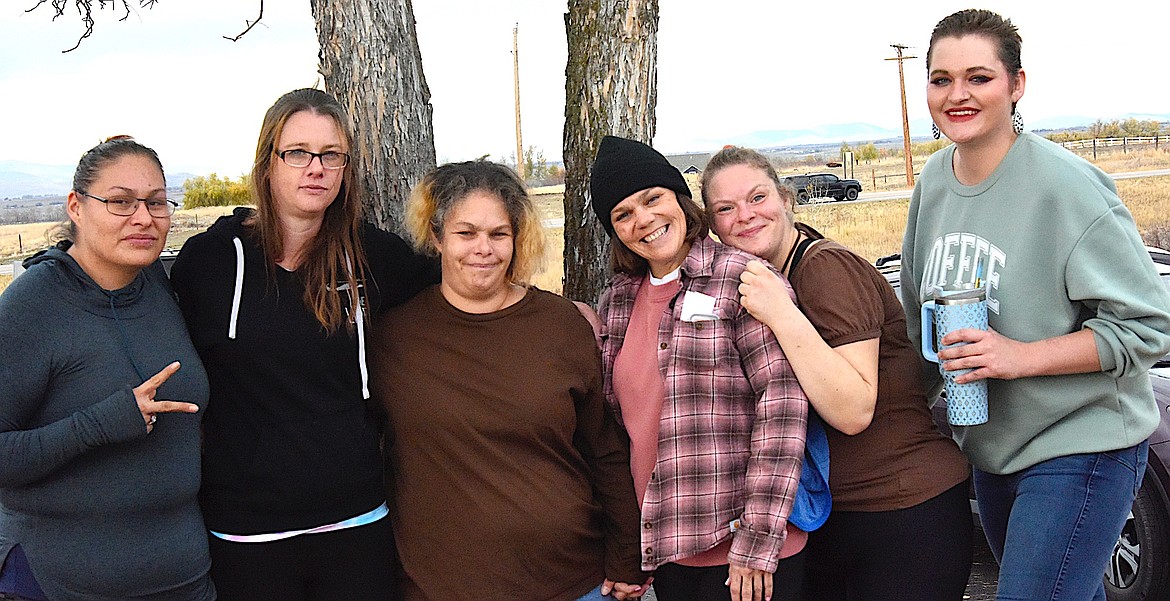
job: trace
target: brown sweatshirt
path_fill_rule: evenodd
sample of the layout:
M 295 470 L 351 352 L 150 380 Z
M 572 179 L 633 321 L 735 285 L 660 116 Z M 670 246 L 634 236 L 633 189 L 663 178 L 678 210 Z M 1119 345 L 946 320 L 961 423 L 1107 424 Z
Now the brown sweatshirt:
M 628 437 L 604 408 L 599 356 L 591 327 L 570 301 L 533 288 L 517 304 L 490 314 L 467 314 L 451 306 L 434 285 L 378 322 L 369 352 L 373 396 L 387 409 L 387 480 L 396 540 L 404 570 L 403 597 L 408 600 L 573 600 L 607 579 L 640 584 L 638 541 L 639 512 L 629 469 Z

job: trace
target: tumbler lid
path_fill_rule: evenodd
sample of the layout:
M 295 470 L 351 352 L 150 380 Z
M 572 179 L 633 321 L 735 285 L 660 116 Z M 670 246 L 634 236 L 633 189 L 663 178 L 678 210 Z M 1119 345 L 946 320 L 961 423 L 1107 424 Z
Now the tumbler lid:
M 940 291 L 936 289 L 935 294 L 934 303 L 942 305 L 957 305 L 975 303 L 984 301 L 986 296 L 986 288 L 981 288 L 947 291 Z

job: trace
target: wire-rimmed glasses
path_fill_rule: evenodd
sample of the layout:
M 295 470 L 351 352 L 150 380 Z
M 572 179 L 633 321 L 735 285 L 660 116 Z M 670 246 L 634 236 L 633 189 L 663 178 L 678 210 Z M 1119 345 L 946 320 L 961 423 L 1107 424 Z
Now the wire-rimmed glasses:
M 169 217 L 173 215 L 178 206 L 176 202 L 166 198 L 157 198 L 141 199 L 129 196 L 117 196 L 106 198 L 94 195 L 87 192 L 79 192 L 84 196 L 88 197 L 103 203 L 111 214 L 119 216 L 131 216 L 136 212 L 139 203 L 144 203 L 149 214 L 153 217 Z

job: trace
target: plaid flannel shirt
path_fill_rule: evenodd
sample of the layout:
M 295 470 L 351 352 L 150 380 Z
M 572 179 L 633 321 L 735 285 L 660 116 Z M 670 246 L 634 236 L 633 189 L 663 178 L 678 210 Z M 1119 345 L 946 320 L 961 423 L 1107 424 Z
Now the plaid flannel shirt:
M 805 438 L 808 401 L 770 328 L 750 316 L 739 304 L 739 276 L 753 256 L 703 237 L 696 241 L 682 264 L 680 291 L 661 320 L 658 332 L 658 359 L 666 390 L 660 426 L 657 461 L 642 504 L 641 554 L 643 570 L 700 553 L 733 536 L 732 521 L 738 520 L 728 561 L 774 573 L 785 536 L 785 528 L 799 480 Z M 642 278 L 618 273 L 600 299 L 599 312 L 603 325 L 602 348 L 607 406 L 622 420 L 612 381 L 614 361 L 621 347 Z M 688 290 L 714 297 L 717 320 L 691 322 L 681 321 L 683 298 Z

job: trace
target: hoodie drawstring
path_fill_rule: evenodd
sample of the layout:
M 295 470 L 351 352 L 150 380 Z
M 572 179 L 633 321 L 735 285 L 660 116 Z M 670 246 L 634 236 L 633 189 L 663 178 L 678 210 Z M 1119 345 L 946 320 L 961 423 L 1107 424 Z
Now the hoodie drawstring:
M 242 243 L 239 237 L 233 237 L 233 243 L 235 247 L 236 257 L 236 275 L 232 306 L 227 335 L 229 339 L 236 339 L 237 324 L 242 292 L 244 276 L 244 251 Z
M 370 398 L 368 369 L 366 358 L 366 345 L 364 321 L 364 313 L 361 296 L 362 286 L 359 285 L 357 289 L 353 291 L 354 307 L 355 313 L 354 318 L 358 343 L 358 364 L 362 385 L 362 397 L 365 401 Z M 244 265 L 245 257 L 242 242 L 238 236 L 233 238 L 236 254 L 236 274 L 231 313 L 229 322 L 228 333 L 228 339 L 236 339 L 238 316 L 240 308 L 244 278 Z M 354 275 L 352 260 L 346 256 L 346 265 L 350 275 Z
M 357 289 L 353 291 L 354 295 L 355 323 L 356 331 L 358 342 L 358 361 L 362 384 L 362 395 L 364 400 L 368 400 L 370 396 L 368 385 L 369 375 L 366 360 L 366 345 L 364 327 L 364 312 L 361 297 L 361 293 L 363 288 L 360 284 Z M 347 256 L 346 259 L 347 269 L 353 277 L 353 267 L 351 259 Z

